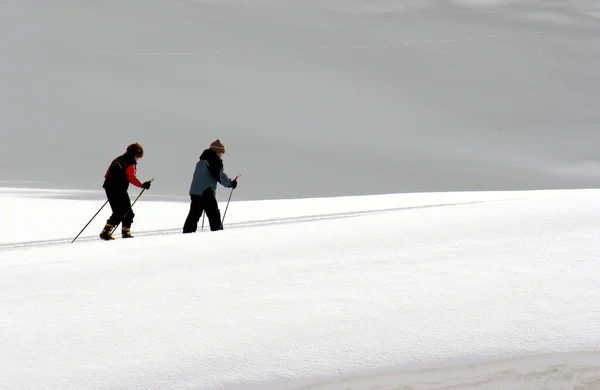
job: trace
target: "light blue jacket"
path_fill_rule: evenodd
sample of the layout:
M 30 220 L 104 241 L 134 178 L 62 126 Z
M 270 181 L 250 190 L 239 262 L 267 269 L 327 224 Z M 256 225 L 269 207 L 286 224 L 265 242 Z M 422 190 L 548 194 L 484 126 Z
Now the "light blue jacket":
M 231 188 L 233 185 L 233 180 L 224 172 L 223 163 L 214 151 L 207 149 L 202 154 L 195 168 L 189 194 L 192 195 L 202 195 L 205 190 L 209 188 L 213 190 L 213 194 L 216 194 L 217 183 L 221 183 L 224 187 Z

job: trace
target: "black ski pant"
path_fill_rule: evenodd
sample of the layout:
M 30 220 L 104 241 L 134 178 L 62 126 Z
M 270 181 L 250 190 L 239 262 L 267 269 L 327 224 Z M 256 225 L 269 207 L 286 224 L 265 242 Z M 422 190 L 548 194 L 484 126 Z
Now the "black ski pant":
M 107 189 L 105 191 L 112 210 L 112 215 L 107 221 L 108 224 L 115 226 L 121 223 L 123 228 L 131 228 L 135 214 L 131 208 L 131 202 L 127 190 L 117 189 Z
M 203 212 L 205 212 L 208 219 L 211 231 L 222 230 L 220 212 L 216 198 L 213 190 L 209 188 L 210 189 L 205 190 L 202 195 L 191 195 L 191 203 L 189 213 L 184 224 L 183 233 L 189 233 L 196 232 L 198 224 Z

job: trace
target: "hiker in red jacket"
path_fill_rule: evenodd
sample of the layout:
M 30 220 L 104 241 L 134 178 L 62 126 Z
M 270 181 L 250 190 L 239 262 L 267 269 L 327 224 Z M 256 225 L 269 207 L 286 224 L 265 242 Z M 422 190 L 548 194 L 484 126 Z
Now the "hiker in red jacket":
M 151 182 L 147 181 L 143 183 L 138 180 L 136 176 L 136 168 L 138 159 L 142 158 L 144 153 L 142 146 L 138 142 L 128 146 L 124 154 L 114 159 L 106 172 L 103 187 L 112 210 L 112 215 L 107 221 L 104 228 L 100 234 L 100 238 L 107 240 L 113 240 L 112 233 L 115 226 L 122 222 L 122 238 L 132 238 L 130 230 L 131 225 L 135 215 L 131 208 L 131 202 L 127 191 L 130 183 L 139 188 L 149 189 Z

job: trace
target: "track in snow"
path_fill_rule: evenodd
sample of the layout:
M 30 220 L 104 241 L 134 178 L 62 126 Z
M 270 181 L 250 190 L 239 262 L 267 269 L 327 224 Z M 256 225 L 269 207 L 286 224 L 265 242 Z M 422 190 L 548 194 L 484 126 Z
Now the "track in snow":
M 300 223 L 337 219 L 350 218 L 384 213 L 427 208 L 459 206 L 476 204 L 490 202 L 488 201 L 473 201 L 469 202 L 450 203 L 403 207 L 359 211 L 353 212 L 322 214 L 293 217 L 279 218 L 238 222 L 227 224 L 227 230 L 233 229 L 272 225 Z M 70 244 L 73 238 L 62 238 L 56 239 L 19 242 L 0 244 L 0 251 L 30 248 L 57 246 L 59 245 Z M 136 237 L 141 237 L 159 235 L 182 234 L 182 228 L 178 228 L 138 231 L 135 234 Z M 98 241 L 98 235 L 92 236 L 81 236 L 75 242 L 75 244 L 83 242 Z

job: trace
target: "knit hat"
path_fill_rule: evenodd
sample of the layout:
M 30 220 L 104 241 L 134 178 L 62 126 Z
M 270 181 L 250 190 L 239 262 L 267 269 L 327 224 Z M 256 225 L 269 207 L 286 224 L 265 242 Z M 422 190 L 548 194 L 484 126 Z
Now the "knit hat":
M 213 142 L 210 145 L 209 149 L 210 149 L 218 153 L 225 153 L 225 148 L 224 146 L 219 139 L 218 139 Z

